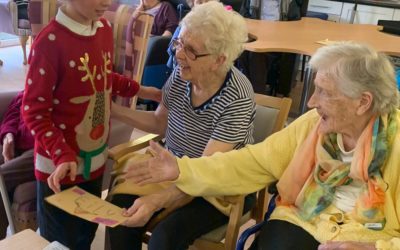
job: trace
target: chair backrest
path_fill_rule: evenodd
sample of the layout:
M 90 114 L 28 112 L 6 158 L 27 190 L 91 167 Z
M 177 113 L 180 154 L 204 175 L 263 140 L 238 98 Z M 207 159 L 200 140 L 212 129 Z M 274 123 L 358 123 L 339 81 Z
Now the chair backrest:
M 287 118 L 290 110 L 291 102 L 291 98 L 281 98 L 259 94 L 255 94 L 256 110 L 256 114 L 254 124 L 254 131 L 253 135 L 255 144 L 261 142 L 266 138 L 273 133 L 278 131 L 284 127 Z
M 147 46 L 153 22 L 153 17 L 147 14 L 142 13 L 137 16 L 132 15 L 137 7 L 114 3 L 110 6 L 109 10 L 104 13 L 104 17 L 110 22 L 113 28 L 114 46 L 114 56 L 113 60 L 114 64 L 114 71 L 120 73 L 133 79 L 138 82 L 141 82 L 143 72 L 144 62 L 147 52 Z
M 265 188 L 257 192 L 257 197 L 255 206 L 252 211 L 242 216 L 244 201 L 244 195 L 228 197 L 232 204 L 232 207 L 228 224 L 218 228 L 201 237 L 200 239 L 196 240 L 194 244 L 199 249 L 205 248 L 210 249 L 214 248 L 235 249 L 237 239 L 240 226 L 249 220 L 254 219 L 257 223 L 261 221 L 266 210 L 268 195 L 266 188 Z M 283 128 L 288 117 L 292 100 L 289 98 L 282 98 L 257 94 L 255 94 L 255 100 L 257 107 L 255 121 L 255 132 L 254 130 L 255 143 L 258 143 L 262 141 L 270 135 L 277 132 Z M 221 242 L 225 237 L 225 243 Z
M 149 40 L 147 51 L 147 55 L 144 68 L 142 85 L 147 86 L 152 86 L 161 89 L 164 84 L 169 76 L 169 69 L 166 64 L 167 64 L 169 57 L 167 51 L 170 41 L 171 37 L 161 36 L 152 36 Z
M 254 126 L 255 124 L 254 137 L 255 143 L 258 143 L 262 141 L 272 134 L 284 128 L 286 122 L 289 114 L 292 101 L 290 98 L 283 97 L 283 98 L 276 97 L 259 94 L 255 94 L 255 100 L 257 105 L 256 116 Z M 257 203 L 252 212 L 252 218 L 259 222 L 263 220 L 263 217 L 266 210 L 266 206 L 268 195 L 267 189 L 266 188 L 259 191 L 257 195 Z
M 57 0 L 31 0 L 29 1 L 28 10 L 28 14 L 31 25 L 32 37 L 36 37 L 39 32 L 49 23 L 52 18 L 56 15 L 58 7 L 61 5 L 61 1 Z

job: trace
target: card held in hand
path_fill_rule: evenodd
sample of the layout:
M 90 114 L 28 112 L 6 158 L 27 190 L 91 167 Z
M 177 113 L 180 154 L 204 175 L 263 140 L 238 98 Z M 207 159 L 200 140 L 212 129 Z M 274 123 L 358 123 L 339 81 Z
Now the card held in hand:
M 114 205 L 94 195 L 89 193 L 82 189 L 76 186 L 75 186 L 53 195 L 46 198 L 46 201 L 55 206 L 65 211 L 70 214 L 81 218 L 91 222 L 106 225 L 104 226 L 114 227 L 122 223 L 129 218 L 122 215 L 122 208 Z

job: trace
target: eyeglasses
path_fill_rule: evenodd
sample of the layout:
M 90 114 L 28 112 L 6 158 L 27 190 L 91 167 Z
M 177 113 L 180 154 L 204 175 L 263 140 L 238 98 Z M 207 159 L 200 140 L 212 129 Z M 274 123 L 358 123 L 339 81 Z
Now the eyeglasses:
M 184 44 L 178 39 L 176 38 L 172 40 L 172 46 L 174 51 L 176 51 L 179 49 L 183 49 L 185 54 L 189 59 L 195 61 L 197 58 L 204 57 L 212 54 L 209 53 L 205 54 L 195 54 L 195 52 L 189 47 L 184 46 Z

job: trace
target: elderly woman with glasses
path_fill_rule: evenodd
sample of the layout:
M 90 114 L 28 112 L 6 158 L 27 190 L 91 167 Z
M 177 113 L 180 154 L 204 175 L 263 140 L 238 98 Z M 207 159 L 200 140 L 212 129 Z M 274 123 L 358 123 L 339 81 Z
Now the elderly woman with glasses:
M 241 148 L 248 143 L 252 143 L 253 123 L 255 112 L 254 95 L 250 81 L 237 69 L 233 66 L 233 62 L 242 51 L 243 44 L 247 39 L 247 31 L 244 19 L 237 13 L 225 10 L 221 3 L 211 2 L 195 7 L 182 21 L 182 30 L 178 38 L 173 42 L 178 64 L 163 88 L 163 98 L 156 111 L 136 111 L 115 105 L 112 110 L 115 117 L 144 131 L 165 135 L 165 147 L 177 157 L 187 156 L 193 158 L 212 155 L 216 152 L 224 152 Z M 218 197 L 197 197 L 175 210 L 154 227 L 147 249 L 185 249 L 198 237 L 228 222 L 230 207 Z M 124 225 L 109 230 L 112 249 L 141 249 L 141 240 L 147 223 L 154 213 L 164 208 L 167 208 L 188 197 L 173 185 L 139 198 L 136 187 L 129 186 L 118 194 L 118 186 L 113 190 L 112 202 L 118 206 L 128 208 L 126 212 L 127 220 Z M 254 196 L 250 195 L 246 198 L 245 212 L 249 211 L 254 203 Z

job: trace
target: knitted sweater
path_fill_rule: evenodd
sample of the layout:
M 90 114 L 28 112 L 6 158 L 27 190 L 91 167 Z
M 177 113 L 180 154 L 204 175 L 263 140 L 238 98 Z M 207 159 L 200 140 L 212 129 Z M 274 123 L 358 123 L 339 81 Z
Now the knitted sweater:
M 178 160 L 180 175 L 176 182 L 177 187 L 184 192 L 193 196 L 210 196 L 244 194 L 254 192 L 279 179 L 295 153 L 319 119 L 317 112 L 312 110 L 299 118 L 281 131 L 274 134 L 261 143 L 254 145 L 249 145 L 242 149 L 225 153 L 217 153 L 210 157 L 204 157 L 196 159 L 183 158 Z M 312 235 L 320 242 L 325 242 L 329 240 L 338 241 L 344 241 L 349 240 L 367 242 L 377 242 L 378 249 L 396 249 L 394 245 L 398 241 L 396 237 L 400 237 L 400 200 L 397 195 L 400 191 L 400 160 L 399 156 L 400 150 L 400 111 L 396 111 L 398 128 L 396 137 L 392 146 L 392 150 L 383 169 L 383 178 L 389 187 L 385 195 L 385 213 L 387 222 L 383 230 L 377 231 L 368 229 L 332 205 L 311 221 L 303 221 L 291 208 L 282 206 L 276 207 L 270 218 L 288 221 L 303 228 Z
M 16 150 L 24 151 L 32 149 L 34 146 L 34 141 L 33 137 L 26 126 L 23 120 L 22 115 L 20 111 L 22 102 L 23 90 L 15 96 L 9 105 L 6 112 L 5 112 L 2 120 L 0 124 L 0 145 L 2 145 L 4 138 L 8 133 L 12 133 L 14 137 L 15 145 Z
M 59 164 L 74 161 L 78 163 L 78 174 L 74 184 L 84 181 L 82 176 L 84 165 L 90 166 L 90 180 L 102 175 L 107 157 L 107 143 L 109 131 L 111 97 L 115 94 L 127 97 L 135 95 L 139 89 L 139 83 L 112 72 L 113 45 L 111 24 L 103 18 L 96 23 L 98 27 L 94 35 L 84 36 L 77 34 L 54 20 L 39 33 L 32 46 L 31 53 L 29 58 L 30 68 L 27 75 L 22 109 L 25 122 L 35 138 L 35 176 L 44 182 Z M 60 182 L 63 184 L 72 183 L 67 176 Z

